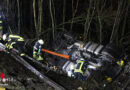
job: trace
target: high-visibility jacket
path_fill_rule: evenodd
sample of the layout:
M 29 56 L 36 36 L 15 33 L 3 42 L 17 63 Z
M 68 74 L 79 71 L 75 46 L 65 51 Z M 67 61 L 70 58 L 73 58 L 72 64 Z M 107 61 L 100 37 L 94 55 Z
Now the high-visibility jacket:
M 21 36 L 15 35 L 9 35 L 8 38 L 8 42 L 6 44 L 7 48 L 12 49 L 14 44 L 16 44 L 18 42 L 24 42 L 24 40 Z
M 36 42 L 33 48 L 33 52 L 36 53 L 41 54 L 42 50 L 42 48 L 39 42 Z
M 77 64 L 74 70 L 74 73 L 79 73 L 83 75 L 84 72 L 83 67 L 83 66 L 85 62 L 84 60 L 78 60 Z
M 84 73 L 87 69 L 87 67 L 84 59 L 80 58 L 77 62 L 77 63 L 74 69 L 74 74 L 75 78 L 79 79 L 80 80 L 85 81 L 85 78 L 83 74 L 84 74 Z
M 42 55 L 42 47 L 38 41 L 37 41 L 34 46 L 33 49 L 33 58 L 37 60 L 43 60 Z

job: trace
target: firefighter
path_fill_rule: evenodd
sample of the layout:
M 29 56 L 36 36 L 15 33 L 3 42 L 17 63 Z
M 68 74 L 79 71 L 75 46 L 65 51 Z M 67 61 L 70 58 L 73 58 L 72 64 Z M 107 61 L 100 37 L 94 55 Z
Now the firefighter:
M 2 38 L 3 34 L 7 33 L 8 31 L 7 26 L 8 28 L 8 24 L 6 19 L 5 18 L 5 17 L 2 12 L 2 8 L 0 6 L 0 42 L 4 44 L 5 44 Z
M 79 79 L 83 81 L 85 81 L 85 77 L 83 75 L 87 68 L 87 64 L 86 66 L 85 61 L 83 58 L 79 58 L 77 61 L 77 63 L 74 69 L 74 74 L 75 78 Z
M 21 36 L 17 35 L 10 34 L 6 33 L 7 34 L 4 34 L 2 38 L 4 39 L 2 40 L 6 42 L 5 46 L 6 44 L 7 49 L 12 50 L 14 48 L 18 50 L 20 54 L 20 56 L 24 56 L 25 55 L 24 52 L 24 44 L 25 44 L 24 40 Z
M 42 46 L 44 43 L 45 42 L 41 39 L 39 40 L 35 43 L 35 44 L 33 48 L 33 58 L 39 61 L 42 61 L 43 60 L 42 53 Z

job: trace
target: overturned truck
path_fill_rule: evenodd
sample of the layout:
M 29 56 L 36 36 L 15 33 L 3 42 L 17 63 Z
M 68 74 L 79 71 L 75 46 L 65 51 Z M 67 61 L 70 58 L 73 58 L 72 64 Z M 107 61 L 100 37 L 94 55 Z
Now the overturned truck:
M 121 70 L 124 65 L 124 56 L 119 52 L 114 49 L 116 48 L 113 48 L 111 44 L 110 44 L 106 46 L 100 45 L 93 42 L 89 42 L 84 45 L 83 44 L 82 42 L 77 42 L 72 45 L 67 48 L 69 49 L 64 49 L 60 51 L 62 53 L 70 56 L 70 58 L 69 60 L 65 60 L 59 59 L 61 60 L 56 61 L 56 66 L 62 70 L 65 73 L 69 76 L 73 76 L 69 73 L 74 69 L 71 67 L 74 67 L 78 69 L 82 63 L 77 63 L 79 59 L 81 59 L 82 58 L 85 62 L 85 66 L 83 70 L 83 76 L 87 78 L 88 80 L 90 77 L 94 77 L 96 78 L 98 76 L 102 77 L 108 81 L 109 82 L 113 81 L 111 80 L 117 77 L 116 76 L 120 73 Z M 99 74 L 101 75 L 98 75 Z
M 56 52 L 64 54 L 69 56 L 69 59 L 66 59 L 58 57 L 52 57 L 56 59 L 50 59 L 52 60 L 47 59 L 48 63 L 49 63 L 53 66 L 56 66 L 57 68 L 57 70 L 53 70 L 60 73 L 65 74 L 70 77 L 82 80 L 80 77 L 76 77 L 74 73 L 75 72 L 74 69 L 80 70 L 78 71 L 82 73 L 82 76 L 86 79 L 83 79 L 83 81 L 86 80 L 91 79 L 93 78 L 97 80 L 95 81 L 101 82 L 105 84 L 106 83 L 110 83 L 116 79 L 120 74 L 122 71 L 125 64 L 126 58 L 127 58 L 125 54 L 117 47 L 113 44 L 107 44 L 106 46 L 92 42 L 93 41 L 86 42 L 88 43 L 84 43 L 81 41 L 75 41 L 71 39 L 75 39 L 73 37 L 66 35 L 68 34 L 64 34 L 59 38 L 57 38 L 54 46 L 55 46 L 54 49 Z M 82 64 L 82 59 L 85 62 L 83 63 Z M 60 40 L 59 43 L 57 41 Z M 63 37 L 63 42 L 62 40 Z M 82 65 L 82 69 L 81 67 Z

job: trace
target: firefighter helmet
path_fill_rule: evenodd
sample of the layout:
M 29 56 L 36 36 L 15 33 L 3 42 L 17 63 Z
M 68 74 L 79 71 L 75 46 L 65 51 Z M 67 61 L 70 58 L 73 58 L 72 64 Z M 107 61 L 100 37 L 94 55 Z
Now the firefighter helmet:
M 44 44 L 44 42 L 41 38 L 40 40 L 37 41 L 42 45 Z

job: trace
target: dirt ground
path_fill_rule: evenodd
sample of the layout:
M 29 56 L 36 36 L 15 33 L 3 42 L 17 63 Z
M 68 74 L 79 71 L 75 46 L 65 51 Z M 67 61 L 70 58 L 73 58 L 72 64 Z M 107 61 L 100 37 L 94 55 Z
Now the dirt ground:
M 12 83 L 8 82 L 10 83 L 7 82 L 8 85 L 4 85 L 6 84 L 2 82 L 2 83 L 0 82 L 1 83 L 3 87 L 7 88 L 7 90 L 55 90 L 47 84 L 42 81 L 35 75 L 14 59 L 11 56 L 4 53 L 0 52 L 0 58 L 1 56 L 0 60 L 1 64 L 0 62 L 0 72 L 3 72 L 5 74 L 5 78 L 12 78 L 16 81 L 10 82 Z M 69 78 L 65 77 L 67 76 L 62 76 L 61 74 L 61 76 L 57 74 L 55 74 L 52 72 L 45 72 L 39 68 L 38 67 L 39 71 L 41 71 L 47 75 L 55 81 L 62 85 L 63 86 L 68 90 L 78 90 L 76 89 L 82 85 L 83 86 L 81 82 L 80 81 Z
M 8 55 L 4 53 L 0 52 L 0 72 L 3 72 L 5 74 L 5 78 L 11 78 L 14 80 L 6 83 L 9 85 L 5 85 L 5 83 L 1 82 L 0 81 L 0 86 L 4 85 L 2 86 L 8 89 L 6 90 L 55 90 L 47 84 L 42 81 L 35 75 L 31 72 L 18 62 L 9 55 Z M 69 78 L 65 76 L 57 74 L 53 72 L 47 72 L 46 70 L 46 72 L 40 68 L 38 68 L 40 72 L 44 73 L 45 75 L 49 77 L 53 80 L 57 82 L 59 84 L 66 88 L 68 90 L 101 90 L 96 88 L 96 84 L 93 84 L 93 82 L 82 82 L 78 80 L 74 80 L 73 78 Z M 121 90 L 119 89 L 110 89 L 113 90 Z M 125 90 L 130 90 L 130 88 L 129 86 L 128 89 Z M 105 90 L 109 90 L 110 88 L 108 89 L 102 89 Z
M 0 62 L 0 72 L 3 72 L 5 74 L 5 78 L 11 78 L 15 80 L 10 83 L 11 82 L 7 83 L 9 82 L 6 83 L 9 84 L 4 86 L 4 84 L 2 85 L 8 89 L 6 90 L 53 90 L 53 88 L 52 88 L 42 81 L 38 79 L 38 77 L 33 74 L 33 73 L 28 70 L 18 62 L 16 61 L 11 57 L 10 56 L 3 53 L 0 53 L 0 58 L 1 56 L 0 60 L 1 64 Z

